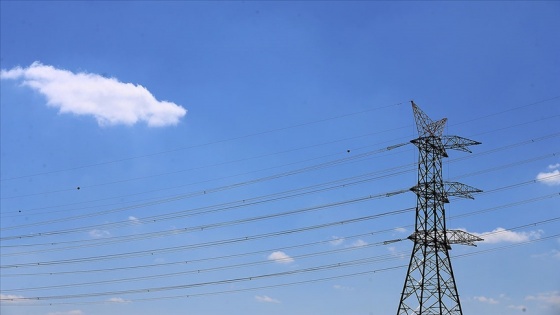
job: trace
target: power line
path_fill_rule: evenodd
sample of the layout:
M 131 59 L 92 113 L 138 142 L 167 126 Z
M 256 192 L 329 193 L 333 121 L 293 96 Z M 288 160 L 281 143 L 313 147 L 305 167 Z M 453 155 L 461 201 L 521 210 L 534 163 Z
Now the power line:
M 120 180 L 86 186 L 82 186 L 81 188 L 90 188 L 138 180 L 173 174 L 220 165 L 249 160 L 256 158 L 269 156 L 304 149 L 342 141 L 361 137 L 369 135 L 382 133 L 394 130 L 402 129 L 405 127 L 401 127 L 382 131 L 381 132 L 369 133 L 365 135 L 327 142 L 322 144 L 307 146 L 264 155 L 220 163 L 194 168 L 146 176 Z M 54 193 L 74 191 L 77 188 L 73 187 L 71 188 L 63 188 L 55 190 L 17 196 L 1 197 L 0 199 L 6 199 L 27 197 Z M 537 104 L 555 99 L 559 97 L 555 97 L 544 101 L 541 101 L 496 113 L 491 115 L 473 119 L 475 120 L 491 116 Z M 485 134 L 498 131 L 520 126 L 528 123 L 523 123 L 477 134 Z M 529 122 L 530 123 L 552 118 L 559 117 L 560 115 L 545 117 Z
M 184 271 L 169 273 L 152 275 L 138 276 L 131 278 L 122 278 L 106 280 L 65 284 L 37 287 L 32 287 L 13 289 L 4 289 L 11 292 L 54 289 L 60 288 L 96 285 L 101 285 L 126 282 L 160 278 L 197 273 L 202 273 L 218 271 L 228 269 L 233 269 L 265 264 L 274 263 L 274 261 L 259 260 L 255 261 L 214 267 L 208 267 L 200 269 L 193 269 Z M 351 251 L 384 245 L 386 242 L 376 242 L 376 243 L 353 247 L 308 253 L 298 255 L 294 255 L 289 258 L 293 259 L 302 259 L 324 255 L 337 254 L 343 252 Z M 490 235 L 498 235 L 507 231 L 513 231 L 532 226 L 536 226 L 551 223 L 560 220 L 560 216 L 543 220 L 511 228 L 481 234 L 481 237 L 486 237 Z M 396 258 L 394 254 L 384 254 L 365 259 L 357 259 L 352 261 L 361 261 L 374 262 L 387 260 Z M 196 263 L 196 261 L 185 261 L 185 264 L 189 264 Z M 197 261 L 208 261 L 208 259 L 200 259 Z
M 160 199 L 150 202 L 113 209 L 106 210 L 98 212 L 51 220 L 44 222 L 30 223 L 22 225 L 14 226 L 0 229 L 0 230 L 5 231 L 12 229 L 18 229 L 24 227 L 28 227 L 80 219 L 133 209 L 165 203 L 221 191 L 229 189 L 232 187 L 238 187 L 267 180 L 304 172 L 311 168 L 314 169 L 326 167 L 325 164 L 337 163 L 341 160 L 332 161 L 296 170 L 273 175 L 245 182 L 236 183 L 231 185 L 222 186 L 169 197 L 164 199 Z M 537 138 L 528 140 L 483 152 L 477 155 L 483 155 L 523 145 L 530 144 L 540 141 L 552 138 L 559 135 L 560 133 L 552 134 Z M 403 169 L 415 164 L 406 165 L 369 173 L 370 175 L 386 173 L 392 171 L 402 169 L 402 171 L 394 172 L 393 175 L 406 173 L 413 169 Z M 118 223 L 113 224 L 134 224 L 126 221 Z M 387 177 L 386 175 L 370 179 L 371 180 Z M 456 162 L 463 159 L 452 159 L 450 162 Z M 545 155 L 535 159 L 548 157 Z M 551 153 L 554 156 L 558 153 Z M 386 149 L 378 149 L 381 151 Z M 502 165 L 502 168 L 507 167 Z M 356 175 L 356 178 L 361 177 Z M 345 187 L 343 185 L 338 187 Z M 362 176 L 368 176 L 367 174 Z
M 338 202 L 285 212 L 229 221 L 182 229 L 176 229 L 156 232 L 152 232 L 144 238 L 158 237 L 180 233 L 186 233 L 201 230 L 250 222 L 257 220 L 266 219 L 287 215 L 302 213 L 355 202 L 355 200 L 368 200 L 388 197 L 408 191 L 407 189 L 402 189 L 392 192 L 385 192 L 374 195 L 370 195 L 353 200 Z M 160 221 L 180 218 L 184 217 L 234 209 L 240 207 L 249 206 L 284 198 L 281 193 L 266 196 L 264 200 L 260 197 L 224 204 L 177 212 L 173 215 L 168 214 L 160 215 L 138 219 L 139 222 L 149 223 Z M 0 240 L 5 241 L 65 234 L 85 231 L 97 228 L 108 228 L 131 224 L 130 220 L 79 227 L 69 229 L 52 231 L 2 237 Z M 529 184 L 535 183 L 535 180 L 531 180 L 487 190 L 485 193 L 490 193 L 513 188 Z M 127 241 L 129 237 L 114 237 L 105 239 L 103 242 L 113 243 L 122 240 Z M 55 242 L 57 245 L 67 243 L 74 243 L 82 241 L 67 241 L 63 242 Z M 342 186 L 356 184 L 356 182 L 341 184 Z M 54 245 L 54 242 L 48 242 L 41 245 Z M 133 239 L 143 239 L 144 237 L 133 236 Z M 99 242 L 96 240 L 85 240 L 89 242 Z M 300 194 L 312 193 L 309 190 Z M 553 178 L 560 175 L 551 175 L 550 178 Z M 319 188 L 320 191 L 329 188 Z M 265 199 L 270 196 L 273 198 Z M 7 247 L 3 244 L 1 247 Z M 488 171 L 497 169 L 493 168 Z M 462 177 L 470 174 L 460 176 Z
M 163 151 L 141 155 L 108 161 L 99 163 L 95 163 L 52 171 L 18 176 L 0 179 L 0 182 L 9 181 L 26 178 L 57 173 L 64 172 L 116 163 L 159 155 L 190 149 L 202 147 L 241 139 L 284 130 L 310 125 L 346 117 L 358 115 L 377 110 L 401 105 L 404 102 L 400 102 L 395 104 L 382 106 L 374 108 L 346 114 L 331 117 L 310 122 L 303 123 L 290 126 L 273 129 L 266 131 L 215 141 L 203 144 L 177 148 L 170 150 Z M 536 105 L 559 99 L 560 96 L 555 96 L 550 98 L 530 103 L 490 114 L 454 124 L 452 125 L 457 125 L 466 123 L 502 114 L 508 112 Z M 401 128 L 406 128 L 406 126 Z
M 60 261 L 42 262 L 35 262 L 13 265 L 2 265 L 0 268 L 12 268 L 33 267 L 72 263 L 89 262 L 89 261 L 131 257 L 142 255 L 150 255 L 154 253 L 178 251 L 179 250 L 190 250 L 198 248 L 207 248 L 211 246 L 219 246 L 278 236 L 325 228 L 345 224 L 349 224 L 386 216 L 396 214 L 412 211 L 412 208 L 407 208 L 386 213 L 340 221 L 294 229 L 249 236 L 240 237 L 233 239 L 229 239 L 179 246 L 135 252 L 72 259 Z M 451 219 L 474 215 L 533 202 L 539 201 L 550 198 L 559 197 L 560 193 L 555 193 L 527 200 L 523 200 L 508 204 L 471 212 L 464 214 L 455 216 L 450 218 Z M 393 229 L 366 233 L 366 235 L 385 232 Z M 26 251 L 25 253 L 33 254 L 42 251 Z M 81 245 L 76 248 L 83 248 L 88 246 Z M 114 244 L 116 241 L 109 241 L 109 244 Z M 286 246 L 284 249 L 291 248 Z M 9 254 L 2 256 L 10 256 Z M 96 246 L 96 243 L 91 246 Z
M 313 267 L 283 272 L 221 280 L 181 285 L 159 287 L 136 289 L 75 294 L 43 296 L 10 298 L 0 298 L 0 301 L 20 302 L 27 301 L 45 301 L 84 298 L 115 295 L 123 295 L 145 293 L 151 293 L 164 291 L 179 290 L 209 286 L 242 282 L 293 275 L 318 271 L 342 268 L 373 262 L 371 259 L 358 259 L 339 263 L 327 264 Z M 187 295 L 136 299 L 129 301 L 138 301 L 159 300 L 175 298 L 180 298 L 238 292 L 266 288 L 275 288 L 283 286 L 300 284 L 360 275 L 403 268 L 407 265 L 402 265 L 365 271 L 349 273 L 341 275 L 316 278 L 316 279 L 264 286 L 253 288 L 211 292 L 198 294 L 196 293 Z M 462 258 L 499 251 L 511 248 L 554 239 L 560 236 L 560 234 L 556 234 L 538 239 L 503 246 L 459 255 L 454 258 Z M 84 302 L 79 302 L 71 304 L 84 304 Z M 12 306 L 24 306 L 21 304 L 15 304 Z
M 51 265 L 73 263 L 79 263 L 88 262 L 118 258 L 132 257 L 146 255 L 151 255 L 155 253 L 160 253 L 191 249 L 199 247 L 203 247 L 223 245 L 270 237 L 274 236 L 285 235 L 329 227 L 358 222 L 394 215 L 405 213 L 413 210 L 413 208 L 407 208 L 396 210 L 377 214 L 333 222 L 326 223 L 289 230 L 285 230 L 254 235 L 209 242 L 202 244 L 185 245 L 151 249 L 124 253 L 85 257 L 70 259 L 32 263 L 23 263 L 8 265 L 1 265 L 0 268 L 14 268 Z
M 314 121 L 269 130 L 246 135 L 229 138 L 227 139 L 219 140 L 203 144 L 189 146 L 163 151 L 141 155 L 108 161 L 107 162 L 95 163 L 58 170 L 46 172 L 18 176 L 4 179 L 0 179 L 0 181 L 8 181 L 56 173 L 71 171 L 80 169 L 93 167 L 110 164 L 159 155 L 179 151 L 207 146 L 252 137 L 284 130 L 320 123 L 345 117 L 353 116 L 373 111 L 400 105 L 403 103 L 401 102 L 395 104 L 382 106 L 374 108 L 346 114 L 331 117 Z
M 143 207 L 181 200 L 198 196 L 202 196 L 248 185 L 265 181 L 293 175 L 303 173 L 309 170 L 327 167 L 326 162 L 301 169 L 294 170 L 255 179 L 243 182 L 239 182 L 227 185 L 204 189 L 167 197 L 147 202 L 99 212 L 80 215 L 65 218 L 61 218 L 44 222 L 33 223 L 0 229 L 3 231 L 24 227 L 48 224 L 84 218 L 112 213 L 136 208 Z M 352 179 L 357 183 L 385 177 L 406 172 L 402 170 L 398 171 L 403 167 L 393 167 L 393 168 L 372 172 L 347 178 L 291 190 L 284 194 L 291 194 L 297 195 L 300 190 L 318 189 L 321 187 L 329 184 L 344 183 L 337 186 L 338 188 L 353 185 Z M 284 193 L 275 193 L 263 197 L 271 197 Z M 258 198 L 244 199 L 243 202 Z M 377 174 L 377 177 L 366 179 Z M 329 161 L 333 163 L 338 161 Z
M 496 192 L 517 187 L 519 187 L 524 184 L 517 183 L 511 185 L 505 186 L 491 190 L 486 193 L 489 193 Z M 494 166 L 493 170 L 498 170 L 506 168 L 511 166 L 504 165 L 500 165 L 495 167 Z M 469 176 L 481 174 L 481 170 L 476 172 L 472 172 L 465 175 L 466 174 L 460 176 Z M 522 161 L 518 161 L 509 164 L 507 165 L 516 166 L 522 164 Z M 548 198 L 557 197 L 559 193 L 556 193 L 552 195 L 554 196 L 548 195 L 546 195 L 551 197 L 545 197 Z M 523 160 L 529 162 L 538 160 L 535 158 L 531 159 Z M 485 210 L 480 210 L 478 211 L 479 213 L 488 212 L 486 208 Z M 165 218 L 169 218 L 169 214 L 164 214 Z M 463 216 L 470 215 L 474 215 L 471 213 L 462 215 Z M 543 197 L 542 197 L 538 200 L 542 200 L 545 198 Z M 553 157 L 554 155 L 559 153 L 552 153 Z M 528 201 L 526 200 L 522 203 L 527 203 Z M 359 265 L 356 260 L 356 265 L 353 266 L 355 266 Z M 30 246 L 34 246 L 36 245 L 30 244 Z M 536 183 L 536 180 L 531 181 Z M 233 268 L 237 268 L 234 266 L 230 267 Z M 326 264 L 322 266 L 326 266 L 329 264 Z M 306 192 L 302 192 L 303 195 Z M 217 222 L 215 222 L 210 223 L 213 224 Z M 350 263 L 350 260 L 346 262 Z M 244 264 L 238 264 L 240 266 Z M 311 270 L 307 271 L 311 273 Z M 29 266 L 32 267 L 36 267 L 34 266 Z M 547 155 L 548 157 L 551 155 Z M 218 206 L 220 205 L 216 205 L 214 206 Z M 295 256 L 293 257 L 297 257 L 299 256 Z M 337 269 L 335 268 L 333 267 L 333 269 Z M 229 220 L 232 222 L 234 221 Z M 508 110 L 509 111 L 513 109 Z M 280 277 L 280 275 L 277 276 Z M 9 227 L 12 228 L 14 227 Z M 91 245 L 94 246 L 96 245 Z M 201 295 L 203 294 L 202 292 Z

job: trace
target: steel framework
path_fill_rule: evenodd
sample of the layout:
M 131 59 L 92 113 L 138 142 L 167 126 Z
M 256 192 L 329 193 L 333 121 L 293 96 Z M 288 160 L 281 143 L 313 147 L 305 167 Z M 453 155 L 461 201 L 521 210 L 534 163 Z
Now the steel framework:
M 407 314 L 440 315 L 449 314 L 462 315 L 462 310 L 450 260 L 449 252 L 452 244 L 461 244 L 475 246 L 474 242 L 482 239 L 466 232 L 458 230 L 447 230 L 446 225 L 444 204 L 449 202 L 449 197 L 461 197 L 473 199 L 472 194 L 482 191 L 475 188 L 456 182 L 444 182 L 442 178 L 442 158 L 447 156 L 447 150 L 452 149 L 469 152 L 468 146 L 481 144 L 478 142 L 456 136 L 446 136 L 442 135 L 447 118 L 433 122 L 415 103 L 411 101 L 419 137 L 411 141 L 419 148 L 418 182 L 411 190 L 417 195 L 415 230 L 408 238 L 414 242 L 408 270 L 401 297 L 397 315 Z

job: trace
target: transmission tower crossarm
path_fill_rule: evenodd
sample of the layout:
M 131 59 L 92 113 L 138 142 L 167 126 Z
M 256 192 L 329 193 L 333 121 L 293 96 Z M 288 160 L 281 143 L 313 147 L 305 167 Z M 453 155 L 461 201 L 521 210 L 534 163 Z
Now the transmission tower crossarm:
M 479 193 L 483 191 L 474 187 L 457 182 L 446 182 L 444 183 L 446 195 L 448 198 L 449 196 L 466 198 L 470 199 L 474 199 L 475 198 L 471 195 L 474 193 Z
M 446 234 L 447 238 L 449 244 L 459 244 L 472 246 L 476 246 L 475 241 L 481 241 L 485 240 L 477 236 L 461 230 L 446 230 Z
M 445 157 L 449 157 L 445 149 L 445 146 L 442 141 L 440 137 L 432 136 L 426 136 L 424 137 L 420 137 L 416 139 L 409 141 L 417 146 L 421 150 L 428 151 L 428 150 L 433 152 L 438 155 Z
M 463 137 L 457 136 L 442 136 L 442 142 L 445 149 L 451 149 L 472 153 L 469 149 L 468 146 L 477 145 L 481 144 L 480 142 L 468 139 Z
M 417 230 L 408 237 L 408 239 L 414 242 L 422 245 L 433 246 L 437 244 L 445 246 L 447 249 L 451 249 L 450 245 L 455 244 L 475 246 L 477 245 L 473 242 L 479 241 L 483 241 L 483 239 L 475 235 L 469 233 L 462 230 L 431 230 L 427 231 L 423 230 Z M 388 244 L 394 242 L 401 240 L 393 240 L 384 242 Z

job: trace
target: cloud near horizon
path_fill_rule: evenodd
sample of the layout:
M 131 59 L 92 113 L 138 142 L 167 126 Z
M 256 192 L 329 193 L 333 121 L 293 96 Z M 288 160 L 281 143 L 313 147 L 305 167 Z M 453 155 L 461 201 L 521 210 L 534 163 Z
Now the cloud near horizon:
M 22 85 L 29 87 L 45 96 L 47 100 L 47 105 L 58 109 L 59 113 L 94 116 L 100 126 L 119 125 L 133 125 L 139 122 L 144 122 L 151 127 L 160 127 L 172 125 L 176 125 L 183 116 L 187 113 L 186 109 L 174 103 L 166 101 L 159 101 L 143 86 L 130 83 L 123 83 L 114 78 L 108 78 L 97 74 L 81 72 L 76 73 L 35 62 L 27 68 L 16 67 L 9 70 L 1 69 L 0 74 L 0 79 L 22 80 Z

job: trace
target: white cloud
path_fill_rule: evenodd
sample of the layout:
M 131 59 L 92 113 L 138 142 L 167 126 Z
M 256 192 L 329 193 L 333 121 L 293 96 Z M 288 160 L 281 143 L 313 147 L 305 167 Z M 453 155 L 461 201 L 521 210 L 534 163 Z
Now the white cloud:
M 492 304 L 497 304 L 500 303 L 496 300 L 495 299 L 482 296 L 475 296 L 474 299 L 479 302 L 483 303 Z
M 108 299 L 107 302 L 116 303 L 129 303 L 130 301 L 131 300 L 126 300 L 122 298 L 118 297 L 115 297 Z
M 260 302 L 269 303 L 282 303 L 279 300 L 272 298 L 268 296 L 264 295 L 265 296 L 255 296 L 255 299 Z
M 291 263 L 295 260 L 294 259 L 285 253 L 281 251 L 276 251 L 272 253 L 267 257 L 269 261 L 270 260 L 274 261 L 278 263 L 286 264 Z
M 397 227 L 399 228 L 395 228 L 395 231 L 401 233 L 406 233 L 407 231 L 407 229 L 402 227 Z
M 547 169 L 553 170 L 549 172 L 542 172 L 538 173 L 536 177 L 537 181 L 539 181 L 547 185 L 553 186 L 556 185 L 560 185 L 560 163 L 556 163 L 558 164 L 549 165 Z
M 134 224 L 141 224 L 141 223 L 139 219 L 133 216 L 130 216 L 129 215 L 128 220 Z
M 103 230 L 94 229 L 89 232 L 89 235 L 93 238 L 101 238 L 110 236 L 110 232 L 109 231 Z
M 530 257 L 537 258 L 542 258 L 546 259 L 550 258 L 560 260 L 560 251 L 555 249 L 553 249 L 545 253 L 539 254 L 535 254 Z
M 332 236 L 331 238 L 332 240 L 328 242 L 332 245 L 335 246 L 341 245 L 345 240 L 346 239 L 335 236 Z
M 355 241 L 349 246 L 354 247 L 359 247 L 368 245 L 369 244 L 361 239 L 359 239 Z
M 502 243 L 500 242 L 518 243 L 528 241 L 540 238 L 543 232 L 542 230 L 525 232 L 516 232 L 507 230 L 503 228 L 499 227 L 490 232 L 480 233 L 471 233 L 473 234 L 482 238 L 483 238 L 485 243 Z
M 107 78 L 97 74 L 87 73 L 76 73 L 35 62 L 27 68 L 16 67 L 10 70 L 0 70 L 0 79 L 6 79 L 21 80 L 23 84 L 37 91 L 46 97 L 48 106 L 58 108 L 60 113 L 69 113 L 77 115 L 89 115 L 94 117 L 100 126 L 121 124 L 128 125 L 133 125 L 139 122 L 145 122 L 152 127 L 160 127 L 170 125 L 176 125 L 182 117 L 186 115 L 187 110 L 176 104 L 166 101 L 159 101 L 143 86 L 130 83 L 123 83 L 114 78 Z
M 535 301 L 542 302 L 550 306 L 560 308 L 560 291 L 551 291 L 553 292 L 548 292 L 540 293 L 536 295 L 531 295 L 526 297 L 525 299 Z
M 67 311 L 51 312 L 47 313 L 47 315 L 82 315 L 86 314 L 82 311 L 80 310 L 69 310 L 71 311 Z
M 398 251 L 396 247 L 392 246 L 390 246 L 387 248 L 391 255 L 392 255 L 399 258 L 400 259 L 404 259 L 408 257 L 406 253 L 402 251 Z
M 333 285 L 333 288 L 337 290 L 346 291 L 353 291 L 354 289 L 355 288 L 351 287 L 340 285 Z

